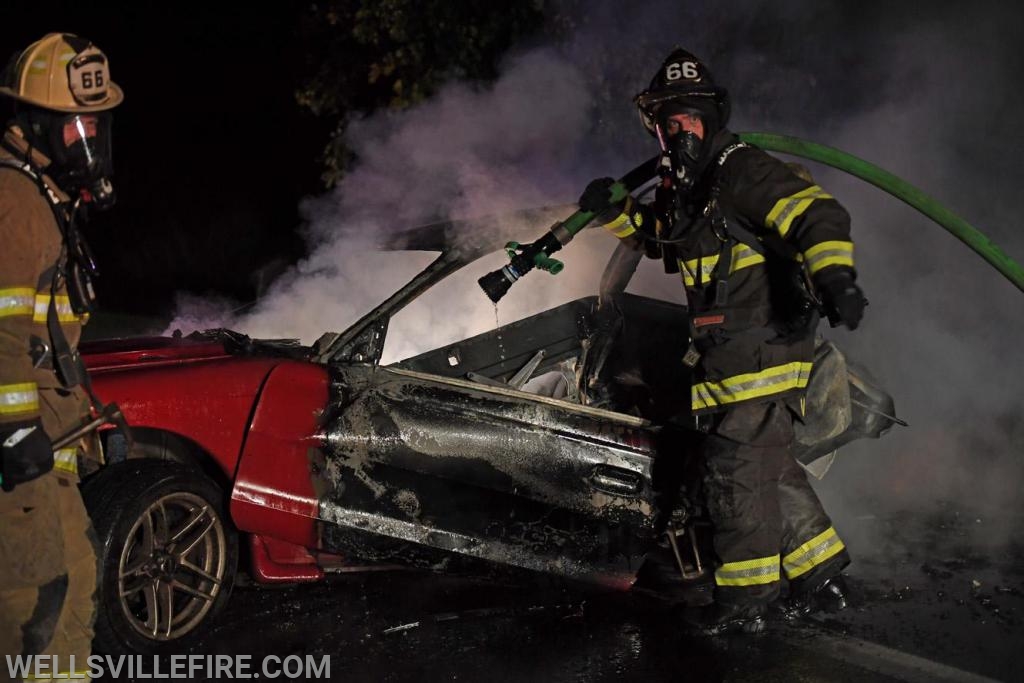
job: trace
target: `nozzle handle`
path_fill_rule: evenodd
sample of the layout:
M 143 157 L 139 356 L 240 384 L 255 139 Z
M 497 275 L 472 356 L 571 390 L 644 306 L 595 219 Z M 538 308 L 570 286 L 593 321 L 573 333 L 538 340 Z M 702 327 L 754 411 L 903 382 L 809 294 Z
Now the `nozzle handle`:
M 564 221 L 557 223 L 539 241 L 523 246 L 511 241 L 506 247 L 511 259 L 510 264 L 479 278 L 478 283 L 493 303 L 497 303 L 507 292 L 511 285 L 535 267 L 557 274 L 564 269 L 564 263 L 550 258 L 550 254 L 560 249 L 593 220 L 594 212 L 577 211 Z M 616 203 L 624 199 L 629 193 L 654 177 L 660 157 L 653 157 L 630 171 L 610 187 L 610 203 Z

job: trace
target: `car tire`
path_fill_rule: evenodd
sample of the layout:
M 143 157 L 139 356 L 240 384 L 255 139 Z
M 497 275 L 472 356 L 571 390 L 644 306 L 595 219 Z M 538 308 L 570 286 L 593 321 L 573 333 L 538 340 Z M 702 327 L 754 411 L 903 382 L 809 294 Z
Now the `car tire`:
M 238 562 L 238 536 L 226 512 L 225 495 L 217 484 L 197 469 L 178 463 L 145 459 L 128 461 L 106 467 L 85 483 L 82 493 L 97 536 L 98 580 L 94 649 L 105 654 L 157 654 L 180 653 L 196 642 L 228 601 Z

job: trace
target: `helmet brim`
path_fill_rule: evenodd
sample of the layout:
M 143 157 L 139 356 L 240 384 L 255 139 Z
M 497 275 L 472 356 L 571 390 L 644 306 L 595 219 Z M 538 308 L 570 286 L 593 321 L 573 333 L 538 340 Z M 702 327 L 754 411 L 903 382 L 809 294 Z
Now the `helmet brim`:
M 706 98 L 713 99 L 717 104 L 725 98 L 725 89 L 713 86 L 695 86 L 697 87 L 681 88 L 677 87 L 657 90 L 648 90 L 637 95 L 634 99 L 637 106 L 647 109 L 654 109 L 668 101 L 689 98 Z
M 105 111 L 120 105 L 124 98 L 122 89 L 116 83 L 108 83 L 108 98 L 100 104 L 68 107 L 43 104 L 33 99 L 21 95 L 8 86 L 0 86 L 0 95 L 38 108 L 65 113 L 84 113 Z

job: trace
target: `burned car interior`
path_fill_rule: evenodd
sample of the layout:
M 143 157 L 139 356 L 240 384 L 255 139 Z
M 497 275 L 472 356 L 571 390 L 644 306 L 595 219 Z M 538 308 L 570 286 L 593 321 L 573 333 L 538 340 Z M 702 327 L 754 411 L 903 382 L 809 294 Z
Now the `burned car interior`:
M 491 331 L 398 362 L 393 366 L 448 377 L 461 377 L 488 384 L 530 391 L 530 379 L 557 372 L 565 381 L 540 383 L 535 391 L 582 404 L 656 420 L 682 408 L 677 397 L 687 398 L 687 374 L 681 362 L 673 373 L 658 362 L 659 352 L 687 347 L 685 314 L 680 305 L 621 293 L 609 298 L 602 306 L 598 296 L 585 297 Z

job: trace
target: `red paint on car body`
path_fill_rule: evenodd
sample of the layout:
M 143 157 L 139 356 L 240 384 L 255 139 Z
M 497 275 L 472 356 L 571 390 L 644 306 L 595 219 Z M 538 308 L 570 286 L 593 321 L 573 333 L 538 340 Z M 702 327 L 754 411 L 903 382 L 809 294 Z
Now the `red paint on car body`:
M 272 371 L 265 384 L 249 430 L 231 498 L 231 515 L 240 530 L 264 534 L 309 548 L 319 546 L 315 523 L 318 512 L 318 499 L 312 483 L 310 454 L 320 446 L 320 420 L 327 401 L 327 374 L 323 366 L 293 361 L 283 361 Z

